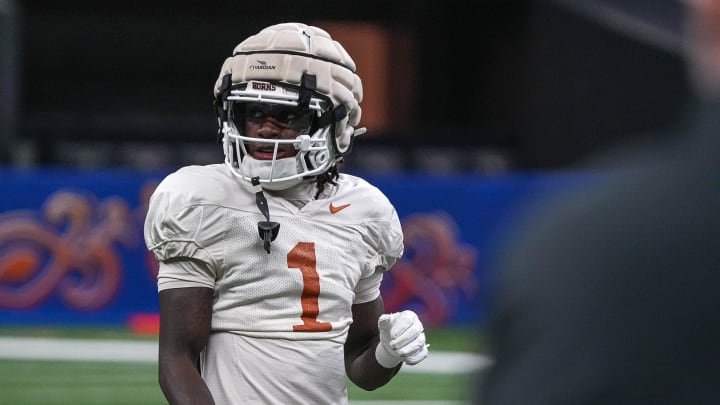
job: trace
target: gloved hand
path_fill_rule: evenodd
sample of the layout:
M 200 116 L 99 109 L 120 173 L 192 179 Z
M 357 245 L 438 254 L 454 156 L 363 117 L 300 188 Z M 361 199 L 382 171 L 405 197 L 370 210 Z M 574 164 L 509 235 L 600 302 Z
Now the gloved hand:
M 380 316 L 378 323 L 380 342 L 377 346 L 375 353 L 376 358 L 379 364 L 386 368 L 392 368 L 404 361 L 407 365 L 414 365 L 427 358 L 429 345 L 426 345 L 426 340 L 422 323 L 414 312 L 409 310 L 406 310 L 398 313 L 384 314 Z

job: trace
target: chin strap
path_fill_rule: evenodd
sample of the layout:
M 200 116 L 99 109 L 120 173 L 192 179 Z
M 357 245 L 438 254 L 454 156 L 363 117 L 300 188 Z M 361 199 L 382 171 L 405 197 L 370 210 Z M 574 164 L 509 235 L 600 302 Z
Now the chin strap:
M 259 177 L 252 177 L 251 180 L 256 197 L 256 205 L 267 220 L 258 222 L 258 229 L 260 237 L 263 240 L 264 248 L 269 255 L 271 242 L 275 240 L 278 234 L 280 225 L 279 223 L 270 221 L 268 204 L 259 181 Z

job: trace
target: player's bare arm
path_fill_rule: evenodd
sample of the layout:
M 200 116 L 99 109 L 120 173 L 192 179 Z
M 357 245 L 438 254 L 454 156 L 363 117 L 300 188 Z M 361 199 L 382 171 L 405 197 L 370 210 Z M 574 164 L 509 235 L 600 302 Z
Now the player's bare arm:
M 195 405 L 214 404 L 212 396 L 201 376 L 198 369 L 199 354 L 206 345 L 209 336 L 212 305 L 213 289 L 201 287 L 179 288 L 163 290 L 159 294 L 160 324 L 159 347 L 159 383 L 170 404 L 191 404 Z
M 377 363 L 375 356 L 376 348 L 379 343 L 378 318 L 384 313 L 384 307 L 382 297 L 366 303 L 352 305 L 353 322 L 350 327 L 345 345 L 345 362 L 346 372 L 351 381 L 358 386 L 366 390 L 374 390 L 388 383 L 399 370 L 402 363 L 392 368 L 386 368 Z

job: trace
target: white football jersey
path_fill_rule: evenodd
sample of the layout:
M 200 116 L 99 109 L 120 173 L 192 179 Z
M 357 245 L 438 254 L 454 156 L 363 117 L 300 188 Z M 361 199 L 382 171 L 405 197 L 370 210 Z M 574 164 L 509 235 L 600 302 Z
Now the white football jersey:
M 190 269 L 160 264 L 159 289 L 189 286 L 205 286 L 214 289 L 212 332 L 229 332 L 247 338 L 264 338 L 319 342 L 288 349 L 288 356 L 297 357 L 296 351 L 319 365 L 316 374 L 311 376 L 283 376 L 283 378 L 312 379 L 302 382 L 311 386 L 343 378 L 342 349 L 352 317 L 350 305 L 377 299 L 382 272 L 390 268 L 403 254 L 403 236 L 396 210 L 381 191 L 358 177 L 341 173 L 336 186 L 328 183 L 321 199 L 312 199 L 315 189 L 314 184 L 304 185 L 307 203 L 300 208 L 275 192 L 265 191 L 271 220 L 280 223 L 278 237 L 272 242 L 269 254 L 265 251 L 258 230 L 258 222 L 266 220 L 255 204 L 255 195 L 249 183 L 232 175 L 224 164 L 184 167 L 165 178 L 152 195 L 145 224 L 145 242 L 161 262 L 173 259 L 194 259 Z M 243 363 L 242 350 L 227 349 L 236 356 L 235 362 Z M 280 370 L 282 354 L 276 353 L 276 359 Z M 272 343 L 273 351 L 283 350 Z M 333 352 L 333 359 L 322 358 Z M 251 382 L 249 377 L 235 376 Z M 328 401 L 341 401 L 335 396 Z M 263 390 L 258 386 L 246 389 Z

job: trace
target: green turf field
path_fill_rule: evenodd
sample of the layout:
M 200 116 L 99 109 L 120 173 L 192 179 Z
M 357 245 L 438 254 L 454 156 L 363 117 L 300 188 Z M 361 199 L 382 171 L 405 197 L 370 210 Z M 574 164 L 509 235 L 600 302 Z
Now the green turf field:
M 157 364 L 141 363 L 23 360 L 0 359 L 0 404 L 16 405 L 35 404 L 72 404 L 76 405 L 117 404 L 166 404 L 156 382 Z M 466 402 L 470 397 L 469 391 L 477 378 L 471 374 L 422 374 L 401 372 L 390 384 L 373 392 L 365 392 L 348 383 L 351 401 L 389 400 L 418 401 L 445 401 L 449 404 Z M 155 337 L 139 337 L 118 329 L 24 329 L 0 328 L 0 336 L 56 337 L 73 338 L 151 340 Z M 456 351 L 482 351 L 482 343 L 477 332 L 465 329 L 427 330 L 428 340 L 431 344 L 431 350 Z

